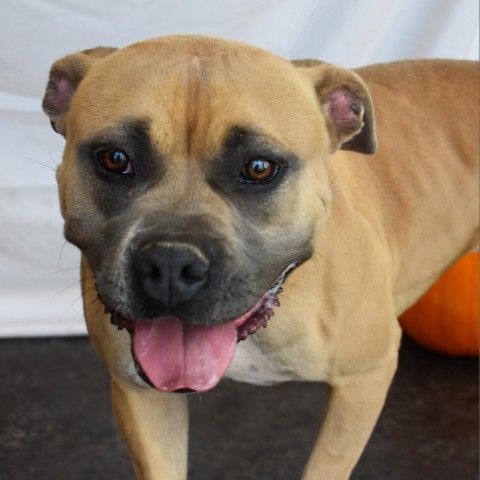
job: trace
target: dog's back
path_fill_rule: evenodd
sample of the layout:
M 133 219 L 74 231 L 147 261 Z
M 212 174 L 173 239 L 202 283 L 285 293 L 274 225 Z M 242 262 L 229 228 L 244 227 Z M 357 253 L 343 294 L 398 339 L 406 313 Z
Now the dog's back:
M 421 60 L 370 66 L 357 70 L 372 94 L 375 112 L 379 149 L 373 159 L 341 152 L 331 158 L 330 167 L 334 177 L 338 172 L 338 178 L 333 185 L 334 196 L 343 196 L 355 209 L 362 211 L 373 227 L 379 231 L 392 253 L 393 284 L 397 314 L 413 303 L 460 255 L 477 247 L 479 218 L 478 204 L 479 110 L 479 71 L 477 62 L 439 60 Z M 349 156 L 343 161 L 338 161 L 341 156 Z M 335 202 L 340 209 L 343 202 Z

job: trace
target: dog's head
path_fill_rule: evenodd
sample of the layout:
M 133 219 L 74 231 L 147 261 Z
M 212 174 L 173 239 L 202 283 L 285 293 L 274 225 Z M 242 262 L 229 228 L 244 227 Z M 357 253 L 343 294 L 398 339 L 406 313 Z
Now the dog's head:
M 282 283 L 289 271 L 312 256 L 318 236 L 330 210 L 331 197 L 324 159 L 339 148 L 371 153 L 376 149 L 371 101 L 363 82 L 352 72 L 315 61 L 288 62 L 263 50 L 234 42 L 189 36 L 158 38 L 122 49 L 96 48 L 62 58 L 52 66 L 43 105 L 55 130 L 66 137 L 65 153 L 57 174 L 66 238 L 81 249 L 93 273 L 101 301 L 112 314 L 112 322 L 131 331 L 138 356 L 143 356 L 141 343 L 161 345 L 162 350 L 181 348 L 186 364 L 194 350 L 212 350 L 203 356 L 227 367 L 231 357 L 222 344 L 232 344 L 252 333 L 271 316 Z M 191 388 L 202 390 L 213 386 L 212 380 L 173 382 L 148 364 L 158 361 L 147 353 L 139 361 L 154 385 L 163 389 Z M 174 343 L 183 338 L 181 347 Z

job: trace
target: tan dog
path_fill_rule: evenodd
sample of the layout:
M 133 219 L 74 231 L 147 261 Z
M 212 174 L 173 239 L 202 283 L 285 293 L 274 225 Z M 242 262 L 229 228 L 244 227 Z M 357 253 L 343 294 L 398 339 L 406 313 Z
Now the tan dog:
M 100 48 L 68 56 L 53 64 L 43 106 L 55 129 L 67 138 L 64 157 L 57 173 L 66 238 L 81 249 L 84 303 L 90 337 L 111 371 L 114 408 L 131 452 L 137 479 L 185 479 L 187 470 L 187 396 L 171 392 L 204 391 L 214 387 L 223 376 L 260 385 L 290 380 L 326 381 L 333 387 L 327 413 L 303 479 L 348 479 L 372 431 L 395 371 L 401 333 L 396 319 L 460 256 L 476 247 L 478 240 L 478 64 L 458 61 L 421 61 L 372 66 L 353 72 L 315 61 L 289 62 L 252 46 L 210 38 L 182 36 L 154 39 L 119 50 Z

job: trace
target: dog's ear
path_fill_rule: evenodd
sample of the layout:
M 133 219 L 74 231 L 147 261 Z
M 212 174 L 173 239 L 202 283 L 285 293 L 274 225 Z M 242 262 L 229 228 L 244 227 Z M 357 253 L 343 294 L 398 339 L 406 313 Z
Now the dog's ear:
M 322 109 L 325 114 L 332 144 L 332 151 L 339 149 L 350 150 L 367 154 L 375 153 L 377 146 L 372 100 L 366 86 L 359 76 L 354 72 L 315 60 L 295 60 L 291 62 L 303 72 L 313 83 Z
M 103 47 L 96 48 L 87 50 L 66 56 L 56 61 L 51 67 L 47 86 L 42 105 L 44 111 L 50 119 L 51 124 L 54 130 L 64 136 L 66 135 L 66 127 L 65 116 L 68 111 L 71 99 L 76 89 L 91 65 L 95 62 L 114 52 L 117 48 Z

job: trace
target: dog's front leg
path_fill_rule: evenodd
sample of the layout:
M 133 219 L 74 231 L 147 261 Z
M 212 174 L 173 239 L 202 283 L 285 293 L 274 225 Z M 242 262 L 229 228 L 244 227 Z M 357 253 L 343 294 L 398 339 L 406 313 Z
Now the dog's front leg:
M 364 448 L 371 434 L 384 403 L 386 395 L 397 365 L 397 357 L 381 367 L 371 371 L 342 379 L 332 386 L 332 390 L 325 418 L 318 438 L 311 456 L 306 467 L 302 480 L 344 480 L 348 479 Z
M 129 386 L 120 381 L 112 380 L 112 395 L 114 410 L 132 457 L 137 480 L 185 480 L 187 476 L 188 423 L 188 407 L 186 395 L 177 394 L 165 394 L 155 390 Z

